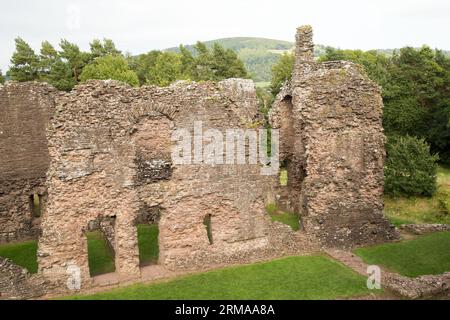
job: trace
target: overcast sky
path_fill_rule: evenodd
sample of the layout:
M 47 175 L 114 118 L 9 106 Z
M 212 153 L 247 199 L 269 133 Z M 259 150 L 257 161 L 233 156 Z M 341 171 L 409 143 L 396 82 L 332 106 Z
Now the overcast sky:
M 238 36 L 270 38 L 293 41 L 296 27 L 303 24 L 311 24 L 314 29 L 316 43 L 351 49 L 393 48 L 407 45 L 418 46 L 424 44 L 443 49 L 450 49 L 450 0 L 444 0 L 277 0 L 146 0 L 39 0 L 2 0 L 0 7 L 0 68 L 5 72 L 14 49 L 14 37 L 21 36 L 38 51 L 43 40 L 48 40 L 56 46 L 62 37 L 78 44 L 84 49 L 88 49 L 90 41 L 95 38 L 112 38 L 119 49 L 135 54 L 175 46 L 181 43 L 190 44 L 196 41 Z

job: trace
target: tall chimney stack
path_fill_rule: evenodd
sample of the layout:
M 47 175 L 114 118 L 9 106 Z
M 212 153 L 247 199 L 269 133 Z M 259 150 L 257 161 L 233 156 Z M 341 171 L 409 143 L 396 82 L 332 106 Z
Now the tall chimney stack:
M 313 29 L 310 25 L 305 25 L 297 28 L 296 38 L 295 57 L 295 65 L 293 74 L 293 78 L 294 82 L 298 79 L 304 74 L 310 71 L 313 63 L 315 63 L 314 56 Z

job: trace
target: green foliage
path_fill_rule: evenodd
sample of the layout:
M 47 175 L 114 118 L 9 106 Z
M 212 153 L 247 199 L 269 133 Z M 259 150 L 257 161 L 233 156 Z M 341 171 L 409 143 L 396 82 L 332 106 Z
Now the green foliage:
M 229 78 L 248 78 L 247 72 L 243 63 L 238 57 L 234 51 L 230 49 L 225 49 L 221 46 L 215 42 L 211 55 L 212 55 L 212 67 L 215 79 L 216 80 L 221 80 Z
M 148 70 L 146 76 L 146 84 L 151 84 L 159 86 L 167 86 L 176 81 L 184 79 L 186 77 L 182 74 L 181 67 L 181 57 L 174 53 L 164 52 L 159 52 L 155 60 L 152 68 Z
M 88 260 L 90 275 L 93 276 L 113 272 L 115 271 L 115 267 L 114 256 L 112 251 L 109 247 L 107 241 L 104 237 L 101 231 L 94 231 L 88 232 L 86 234 L 88 246 Z
M 291 227 L 293 231 L 298 231 L 300 228 L 300 217 L 296 214 L 294 213 L 281 211 L 276 205 L 277 204 L 269 203 L 266 207 L 266 211 L 270 216 L 273 222 L 274 221 L 280 222 L 287 225 Z
M 442 190 L 437 193 L 437 197 L 439 205 L 440 212 L 445 215 L 448 216 L 450 216 L 450 190 Z
M 137 74 L 129 68 L 127 60 L 122 56 L 107 55 L 102 57 L 97 58 L 89 64 L 85 66 L 80 76 L 80 80 L 84 82 L 90 79 L 94 79 L 105 80 L 109 79 L 121 81 L 129 84 L 135 86 L 139 85 L 139 80 Z
M 257 95 L 260 112 L 261 112 L 267 121 L 268 117 L 268 114 L 270 110 L 272 103 L 273 105 L 274 98 L 270 91 L 269 92 L 269 88 L 265 87 L 257 86 L 256 89 L 256 93 Z
M 417 239 L 395 243 L 384 244 L 372 247 L 358 249 L 354 252 L 361 257 L 367 264 L 376 265 L 381 265 L 393 271 L 409 277 L 414 277 L 431 274 L 441 274 L 450 270 L 450 232 L 442 232 L 422 236 Z
M 9 259 L 14 263 L 18 265 L 27 269 L 31 273 L 37 273 L 38 268 L 37 259 L 37 241 L 29 241 L 25 242 L 0 245 L 0 256 Z
M 288 53 L 282 55 L 277 63 L 273 66 L 272 71 L 272 78 L 270 87 L 271 93 L 275 96 L 278 94 L 283 84 L 288 80 L 292 79 L 292 71 L 294 66 L 295 58 L 293 54 L 286 54 Z
M 218 81 L 229 78 L 247 78 L 248 76 L 244 65 L 235 52 L 230 49 L 225 49 L 217 43 L 215 43 L 210 51 L 204 43 L 198 42 L 194 47 L 197 55 L 193 56 L 192 65 L 186 69 L 190 70 L 189 78 L 195 81 L 206 81 L 210 80 L 214 81 Z
M 61 50 L 59 53 L 61 58 L 65 60 L 68 64 L 72 73 L 72 76 L 75 82 L 79 82 L 81 73 L 84 67 L 89 63 L 90 59 L 90 54 L 86 52 L 82 52 L 76 44 L 68 42 L 67 40 L 63 39 L 60 43 Z
M 239 37 L 235 38 L 230 38 L 220 39 L 204 42 L 205 46 L 210 49 L 213 48 L 214 44 L 219 44 L 225 49 L 232 49 L 243 63 L 248 73 L 255 82 L 270 82 L 271 76 L 271 70 L 273 66 L 278 60 L 281 55 L 286 52 L 292 51 L 294 44 L 292 42 L 276 40 L 260 38 L 252 38 Z M 196 52 L 194 45 L 189 46 L 185 46 L 184 49 L 192 53 Z M 316 45 L 316 53 L 319 54 L 323 51 L 323 47 L 319 45 Z M 171 48 L 166 51 L 180 52 L 180 48 Z
M 67 91 L 71 90 L 76 83 L 71 70 L 70 66 L 68 62 L 64 62 L 58 52 L 48 41 L 42 42 L 39 59 L 39 80 L 49 83 L 59 90 Z
M 181 55 L 171 52 L 163 52 L 154 50 L 138 56 L 129 58 L 131 69 L 136 72 L 140 85 L 148 84 L 160 86 L 167 86 L 176 81 L 187 79 L 186 75 L 183 71 L 183 59 Z
M 437 179 L 438 189 L 433 197 L 412 196 L 406 197 L 401 197 L 385 196 L 384 203 L 385 203 L 384 212 L 391 222 L 397 225 L 399 224 L 414 223 L 418 224 L 423 223 L 431 223 L 450 224 L 450 214 L 447 213 L 448 203 L 450 199 L 450 169 L 439 166 L 437 170 Z
M 419 49 L 408 47 L 403 48 L 398 52 L 393 50 L 392 55 L 388 56 L 376 51 L 345 50 L 326 48 L 325 53 L 318 61 L 346 60 L 361 64 L 370 78 L 378 83 L 382 88 L 384 105 L 383 126 L 388 136 L 398 135 L 403 136 L 407 135 L 425 138 L 430 145 L 432 153 L 439 153 L 440 160 L 445 163 L 450 163 L 450 93 L 448 89 L 450 85 L 450 57 L 440 50 L 433 50 L 425 46 Z
M 323 55 L 319 57 L 318 62 L 333 61 L 341 60 L 354 62 L 363 66 L 368 76 L 374 81 L 382 85 L 386 82 L 387 68 L 389 63 L 389 59 L 383 54 L 379 53 L 375 50 L 368 51 L 356 50 L 347 50 L 337 49 L 330 47 L 326 47 Z
M 248 77 L 247 72 L 243 64 L 239 59 L 234 51 L 224 48 L 217 44 L 210 49 L 204 43 L 198 42 L 194 47 L 194 53 L 180 45 L 178 52 L 168 52 L 154 51 L 134 57 L 129 58 L 131 68 L 135 71 L 138 76 L 140 84 L 151 84 L 161 86 L 166 86 L 178 80 L 211 81 L 218 81 L 232 77 L 244 78 Z
M 121 55 L 121 51 L 117 50 L 115 45 L 113 41 L 105 38 L 103 42 L 97 39 L 94 39 L 90 44 L 90 49 L 91 59 L 93 59 L 109 55 Z
M 5 81 L 5 77 L 4 77 L 2 72 L 0 68 L 0 84 L 3 84 Z
M 323 256 L 304 256 L 302 257 L 290 257 L 263 263 L 233 267 L 178 278 L 171 281 L 152 284 L 138 284 L 92 295 L 67 297 L 71 299 L 107 300 L 117 299 L 150 300 L 198 299 L 255 300 L 296 299 L 332 299 L 364 295 L 370 294 L 366 284 L 366 278 L 356 273 L 339 263 Z
M 138 242 L 140 262 L 141 265 L 145 265 L 157 263 L 159 255 L 159 249 L 158 238 L 159 232 L 158 225 L 147 225 L 141 224 L 137 226 L 138 238 Z
M 13 80 L 22 82 L 23 81 L 29 81 L 38 80 L 39 58 L 31 47 L 22 38 L 18 37 L 15 40 L 16 49 L 11 59 L 11 66 L 8 72 L 9 77 Z
M 432 196 L 435 192 L 437 187 L 436 182 L 436 173 L 438 156 L 430 154 L 430 147 L 424 140 L 408 136 L 391 138 L 387 146 L 387 158 L 385 170 L 385 193 L 395 195 L 419 195 Z
M 155 50 L 147 53 L 139 55 L 140 56 L 132 57 L 133 56 L 128 57 L 128 62 L 131 69 L 137 74 L 140 84 L 143 85 L 148 83 L 148 76 L 153 70 L 155 66 L 157 60 L 161 52 Z

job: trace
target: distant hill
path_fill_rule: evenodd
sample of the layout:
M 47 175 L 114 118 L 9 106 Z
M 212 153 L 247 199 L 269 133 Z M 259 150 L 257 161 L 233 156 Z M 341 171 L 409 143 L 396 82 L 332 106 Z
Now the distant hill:
M 208 48 L 210 47 L 215 43 L 221 44 L 224 48 L 236 51 L 239 57 L 244 63 L 253 80 L 261 85 L 267 84 L 271 79 L 271 71 L 272 67 L 278 60 L 280 55 L 286 52 L 294 51 L 294 42 L 262 38 L 246 37 L 234 37 L 232 38 L 224 38 L 204 42 Z M 324 54 L 326 46 L 316 44 L 314 55 L 318 57 Z M 377 49 L 378 52 L 390 55 L 393 53 L 394 49 Z M 166 51 L 179 52 L 178 46 L 164 50 Z M 193 45 L 187 45 L 186 47 L 193 52 Z M 443 51 L 446 55 L 450 56 L 450 51 Z
M 262 38 L 239 37 L 233 38 L 226 38 L 203 42 L 210 48 L 214 43 L 218 43 L 225 48 L 234 50 L 238 54 L 239 58 L 243 61 L 248 71 L 255 82 L 270 82 L 271 78 L 271 71 L 272 67 L 278 60 L 281 54 L 294 50 L 294 43 L 292 42 Z M 316 54 L 319 55 L 324 51 L 325 46 L 316 45 Z M 175 47 L 164 50 L 166 51 L 179 52 L 179 48 Z M 186 47 L 193 52 L 193 45 L 187 45 Z

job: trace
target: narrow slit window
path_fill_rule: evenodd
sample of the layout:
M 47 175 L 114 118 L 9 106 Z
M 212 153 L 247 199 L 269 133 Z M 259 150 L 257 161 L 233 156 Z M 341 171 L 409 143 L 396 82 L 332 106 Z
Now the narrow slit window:
M 287 166 L 285 162 L 283 162 L 280 167 L 279 176 L 279 180 L 280 186 L 287 186 L 288 184 L 288 173 Z
M 211 245 L 213 244 L 212 229 L 211 222 L 212 224 L 212 216 L 211 214 L 207 214 L 204 219 L 203 222 L 203 223 L 205 226 L 209 243 Z
M 36 193 L 30 195 L 29 202 L 30 200 L 30 207 L 32 215 L 32 216 L 37 218 L 41 216 L 42 206 L 42 196 Z

